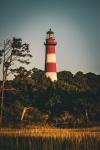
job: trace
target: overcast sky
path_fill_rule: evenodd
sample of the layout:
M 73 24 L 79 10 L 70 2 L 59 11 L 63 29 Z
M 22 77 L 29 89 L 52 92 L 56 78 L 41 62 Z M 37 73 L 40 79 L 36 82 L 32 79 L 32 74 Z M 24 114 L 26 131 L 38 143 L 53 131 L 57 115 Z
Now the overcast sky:
M 51 28 L 55 32 L 55 36 L 57 43 L 56 49 L 57 55 L 57 71 L 66 70 L 70 71 L 75 74 L 77 71 L 81 71 L 85 73 L 88 72 L 93 72 L 100 75 L 100 0 L 0 0 L 0 42 L 8 38 L 12 38 L 13 36 L 22 38 L 24 42 L 28 42 L 30 45 L 30 49 L 33 56 L 31 65 L 27 68 L 37 67 L 44 70 L 45 52 L 45 48 L 44 43 L 46 36 L 46 32 Z

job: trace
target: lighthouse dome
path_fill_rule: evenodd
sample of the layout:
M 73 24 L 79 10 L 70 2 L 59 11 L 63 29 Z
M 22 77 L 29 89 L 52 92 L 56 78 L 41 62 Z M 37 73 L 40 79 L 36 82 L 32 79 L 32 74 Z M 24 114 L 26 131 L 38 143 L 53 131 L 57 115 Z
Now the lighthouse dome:
M 48 34 L 54 34 L 54 33 L 51 29 L 51 27 L 47 33 Z

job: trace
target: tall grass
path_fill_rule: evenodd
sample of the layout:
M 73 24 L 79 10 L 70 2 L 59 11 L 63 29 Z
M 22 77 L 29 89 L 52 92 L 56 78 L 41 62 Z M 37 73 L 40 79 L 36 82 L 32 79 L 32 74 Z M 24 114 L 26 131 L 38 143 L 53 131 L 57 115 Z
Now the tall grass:
M 65 129 L 47 128 L 35 128 L 33 129 L 11 129 L 1 129 L 0 132 L 0 150 L 100 150 L 100 133 L 98 130 L 98 132 L 94 130 L 88 130 L 82 129 L 84 130 Z

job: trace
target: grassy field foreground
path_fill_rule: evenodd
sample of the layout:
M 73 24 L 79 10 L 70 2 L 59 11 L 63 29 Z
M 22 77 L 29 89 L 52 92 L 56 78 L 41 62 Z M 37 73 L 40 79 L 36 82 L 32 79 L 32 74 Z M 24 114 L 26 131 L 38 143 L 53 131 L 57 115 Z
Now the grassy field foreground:
M 43 127 L 32 127 L 34 128 L 24 129 L 5 129 L 1 128 L 0 131 L 0 150 L 9 150 L 7 149 L 14 150 L 100 150 L 100 129 L 93 128 L 83 129 L 65 129 L 53 128 L 47 127 L 49 128 Z

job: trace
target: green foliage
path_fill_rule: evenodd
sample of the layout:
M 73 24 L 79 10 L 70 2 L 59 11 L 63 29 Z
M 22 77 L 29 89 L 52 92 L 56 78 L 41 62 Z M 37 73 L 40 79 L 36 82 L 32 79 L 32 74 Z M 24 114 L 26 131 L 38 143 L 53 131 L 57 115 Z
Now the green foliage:
M 71 73 L 67 71 L 58 72 L 58 81 L 54 82 L 53 82 L 48 78 L 46 78 L 44 71 L 40 70 L 41 69 L 34 68 L 30 71 L 27 71 L 25 68 L 21 67 L 18 69 L 16 69 L 16 74 L 15 78 L 11 81 L 7 81 L 5 85 L 9 88 L 13 88 L 15 90 L 7 92 L 6 90 L 5 95 L 5 106 L 8 107 L 8 116 L 10 116 L 11 120 L 15 120 L 14 119 L 12 118 L 16 118 L 15 121 L 19 124 L 22 110 L 25 107 L 32 107 L 33 109 L 29 111 L 26 115 L 24 119 L 31 123 L 31 124 L 35 122 L 36 120 L 41 121 L 42 115 L 44 114 L 48 114 L 48 121 L 53 122 L 51 121 L 56 120 L 58 124 L 59 123 L 69 123 L 73 126 L 76 126 L 76 124 L 80 124 L 81 126 L 85 126 L 91 124 L 98 123 L 100 120 L 100 76 L 92 73 L 83 74 L 82 72 L 79 72 L 74 75 Z
M 1 45 L 0 50 L 0 63 L 2 64 L 3 72 L 4 79 L 6 80 L 6 78 L 9 74 L 13 72 L 13 73 L 17 72 L 17 69 L 19 68 L 14 68 L 15 63 L 24 64 L 28 65 L 30 62 L 30 58 L 32 57 L 31 53 L 30 55 L 29 44 L 25 43 L 23 43 L 22 39 L 18 38 L 13 37 L 15 38 L 9 40 L 5 40 L 3 44 Z

